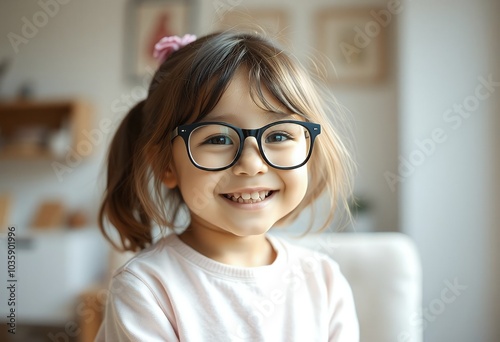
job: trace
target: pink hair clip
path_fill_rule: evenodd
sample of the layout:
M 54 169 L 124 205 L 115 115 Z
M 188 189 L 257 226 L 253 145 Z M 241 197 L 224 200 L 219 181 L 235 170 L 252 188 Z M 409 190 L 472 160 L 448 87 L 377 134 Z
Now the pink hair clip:
M 159 42 L 155 44 L 154 48 L 153 57 L 157 59 L 162 63 L 174 52 L 196 40 L 196 35 L 187 34 L 182 37 L 177 36 L 173 36 L 163 37 Z

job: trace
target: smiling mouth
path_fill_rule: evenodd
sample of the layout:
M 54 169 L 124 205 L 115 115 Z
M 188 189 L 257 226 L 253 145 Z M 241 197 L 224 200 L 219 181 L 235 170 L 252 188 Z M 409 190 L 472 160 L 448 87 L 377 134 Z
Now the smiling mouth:
M 224 197 L 234 202 L 248 204 L 261 202 L 274 193 L 274 191 L 266 190 L 268 191 L 262 191 L 250 193 L 235 193 L 223 194 Z

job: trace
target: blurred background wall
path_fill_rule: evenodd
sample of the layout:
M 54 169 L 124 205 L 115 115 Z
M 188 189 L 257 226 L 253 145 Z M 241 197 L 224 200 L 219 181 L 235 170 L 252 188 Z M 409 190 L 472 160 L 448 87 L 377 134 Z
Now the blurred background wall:
M 498 137 L 500 106 L 499 21 L 500 5 L 498 1 L 416 1 L 408 3 L 407 10 L 402 13 L 400 29 L 399 118 L 400 156 L 414 160 L 414 171 L 404 171 L 400 189 L 400 229 L 414 238 L 420 248 L 424 269 L 424 309 L 428 310 L 426 337 L 428 341 L 493 341 L 499 338 L 499 302 L 494 295 L 500 284 L 499 250 L 497 246 L 500 241 L 498 213 L 499 193 L 499 141 Z M 442 307 L 438 304 L 447 282 L 455 280 L 460 286 L 456 300 Z M 425 140 L 427 147 L 422 147 Z
M 500 287 L 498 218 L 500 161 L 498 146 L 500 73 L 498 60 L 500 49 L 498 41 L 500 5 L 496 0 L 452 1 L 315 0 L 304 2 L 274 1 L 199 0 L 192 32 L 201 35 L 217 29 L 227 10 L 262 9 L 285 11 L 287 16 L 283 39 L 305 64 L 309 56 L 318 54 L 317 14 L 330 9 L 372 8 L 392 13 L 391 17 L 378 17 L 385 23 L 379 34 L 384 36 L 384 76 L 376 82 L 334 83 L 331 88 L 338 100 L 351 113 L 359 171 L 356 181 L 356 193 L 370 204 L 370 231 L 402 231 L 414 238 L 421 252 L 424 271 L 424 321 L 414 323 L 422 325 L 427 341 L 496 341 L 500 336 L 498 323 L 500 307 L 495 290 Z M 11 63 L 0 85 L 0 98 L 7 101 L 16 97 L 22 88 L 30 87 L 35 100 L 81 98 L 92 104 L 94 111 L 90 129 L 97 128 L 106 119 L 116 122 L 143 93 L 146 77 L 133 80 L 127 77 L 127 56 L 131 39 L 127 34 L 130 25 L 125 0 L 61 1 L 57 12 L 16 50 L 7 36 L 11 33 L 22 34 L 23 18 L 31 18 L 43 8 L 38 2 L 0 2 L 0 59 L 10 58 Z M 9 222 L 17 225 L 19 230 L 28 229 L 35 209 L 41 199 L 57 197 L 63 198 L 67 206 L 84 210 L 93 221 L 97 212 L 103 181 L 101 176 L 105 149 L 112 134 L 107 134 L 92 146 L 92 155 L 58 178 L 48 160 L 0 161 L 0 193 L 10 193 L 14 200 Z M 455 285 L 456 299 L 446 304 L 440 298 L 450 283 Z M 475 88 L 483 85 L 478 96 Z

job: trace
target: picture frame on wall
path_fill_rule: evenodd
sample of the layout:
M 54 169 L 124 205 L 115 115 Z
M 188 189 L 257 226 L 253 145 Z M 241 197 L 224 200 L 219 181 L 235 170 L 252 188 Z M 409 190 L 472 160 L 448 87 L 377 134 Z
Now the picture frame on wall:
M 333 84 L 366 84 L 379 82 L 385 77 L 385 68 L 387 27 L 376 21 L 372 13 L 378 10 L 374 8 L 363 8 L 361 9 L 330 9 L 319 12 L 316 16 L 316 47 L 320 54 L 328 60 L 327 71 L 327 80 Z
M 213 26 L 215 30 L 221 31 L 228 30 L 235 30 L 245 32 L 253 32 L 264 33 L 277 41 L 284 46 L 289 44 L 288 29 L 288 16 L 286 11 L 278 8 L 266 9 L 254 9 L 235 7 L 228 11 L 222 13 L 216 16 L 216 21 Z
M 133 80 L 138 81 L 145 77 L 150 76 L 159 67 L 158 62 L 153 56 L 154 46 L 162 37 L 174 35 L 182 36 L 188 33 L 193 34 L 197 31 L 195 14 L 196 14 L 196 0 L 129 0 L 127 11 L 127 27 L 128 31 L 126 35 L 126 63 L 128 74 Z

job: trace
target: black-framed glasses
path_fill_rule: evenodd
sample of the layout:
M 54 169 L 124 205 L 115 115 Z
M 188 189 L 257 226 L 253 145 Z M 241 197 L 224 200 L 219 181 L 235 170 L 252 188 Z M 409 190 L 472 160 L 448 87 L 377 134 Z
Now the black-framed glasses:
M 268 165 L 277 169 L 288 170 L 300 167 L 307 163 L 311 155 L 315 138 L 321 133 L 321 125 L 314 123 L 290 120 L 274 122 L 257 129 L 243 129 L 224 122 L 202 122 L 178 126 L 171 134 L 171 140 L 178 136 L 183 137 L 190 160 L 197 168 L 208 171 L 220 171 L 231 167 L 237 162 L 243 150 L 245 138 L 254 137 L 257 141 L 260 153 Z

